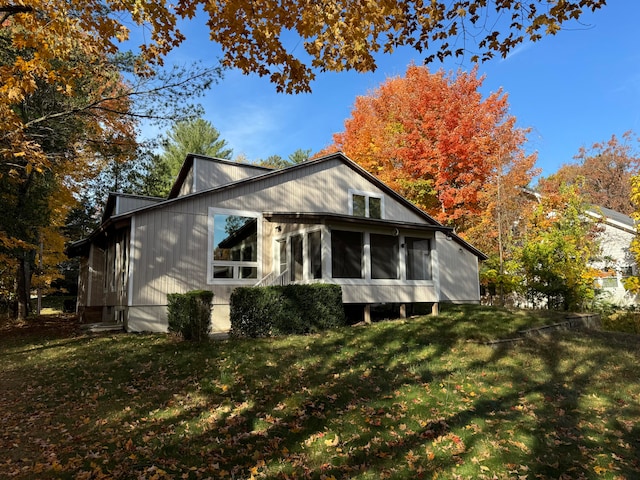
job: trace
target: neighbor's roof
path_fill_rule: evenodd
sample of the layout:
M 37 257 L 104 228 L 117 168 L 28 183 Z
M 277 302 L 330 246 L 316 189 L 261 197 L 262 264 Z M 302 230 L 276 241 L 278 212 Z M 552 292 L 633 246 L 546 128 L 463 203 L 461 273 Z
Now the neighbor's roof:
M 604 217 L 604 221 L 612 226 L 627 230 L 633 233 L 636 231 L 636 221 L 628 215 L 605 207 L 598 206 L 594 206 L 588 210 L 588 213 L 599 218 Z

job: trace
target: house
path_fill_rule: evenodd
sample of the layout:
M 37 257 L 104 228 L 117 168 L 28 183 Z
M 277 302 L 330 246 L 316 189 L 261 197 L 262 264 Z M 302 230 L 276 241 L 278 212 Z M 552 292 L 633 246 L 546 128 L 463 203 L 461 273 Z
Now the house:
M 199 289 L 213 290 L 212 332 L 224 332 L 229 330 L 229 299 L 234 287 L 256 285 L 323 282 L 341 284 L 345 307 L 361 312 L 363 320 L 369 320 L 374 305 L 396 305 L 403 316 L 425 306 L 436 312 L 440 302 L 479 302 L 478 262 L 486 256 L 342 154 L 338 153 L 278 170 L 189 154 L 167 199 L 118 194 L 110 194 L 100 226 L 87 238 L 69 245 L 68 253 L 81 259 L 77 312 L 85 322 L 121 322 L 127 331 L 167 331 L 167 294 Z
M 637 267 L 634 256 L 630 249 L 631 243 L 636 235 L 636 222 L 629 216 L 604 207 L 593 207 L 586 211 L 587 215 L 597 221 L 599 226 L 598 238 L 601 250 L 601 257 L 591 265 L 601 272 L 601 277 L 595 281 L 603 299 L 619 305 L 626 305 L 638 303 L 637 296 L 626 291 L 623 284 L 624 277 L 638 274 Z

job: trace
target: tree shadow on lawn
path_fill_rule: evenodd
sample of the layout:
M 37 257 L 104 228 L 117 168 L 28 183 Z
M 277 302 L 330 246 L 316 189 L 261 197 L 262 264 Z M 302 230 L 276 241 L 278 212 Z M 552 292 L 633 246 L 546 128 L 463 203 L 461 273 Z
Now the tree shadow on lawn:
M 356 334 L 346 343 L 339 338 L 327 342 L 321 338 L 309 347 L 307 366 L 280 368 L 298 359 L 299 355 L 274 348 L 274 358 L 280 359 L 279 367 L 259 367 L 253 378 L 263 379 L 239 388 L 237 400 L 251 403 L 230 426 L 226 424 L 230 416 L 221 418 L 215 426 L 191 440 L 203 447 L 220 444 L 219 432 L 227 434 L 221 447 L 212 448 L 213 460 L 238 475 L 249 474 L 252 465 L 270 465 L 274 472 L 316 477 L 323 473 L 349 477 L 364 472 L 370 475 L 391 475 L 399 470 L 406 476 L 420 465 L 423 472 L 446 471 L 466 463 L 470 477 L 483 471 L 472 463 L 486 448 L 493 450 L 489 465 L 526 465 L 530 474 L 556 478 L 564 474 L 589 477 L 600 472 L 615 471 L 619 474 L 633 476 L 638 474 L 638 440 L 632 437 L 638 427 L 615 428 L 621 404 L 614 397 L 625 388 L 625 380 L 636 368 L 633 355 L 623 358 L 616 368 L 622 376 L 617 382 L 601 370 L 611 363 L 611 350 L 606 343 L 588 341 L 582 336 L 584 355 L 574 356 L 574 341 L 568 335 L 555 339 L 535 339 L 522 346 L 525 355 L 516 362 L 503 362 L 512 358 L 513 350 L 504 348 L 494 351 L 488 358 L 450 369 L 438 361 L 452 349 L 460 348 L 455 335 L 444 335 L 434 344 L 410 328 L 399 331 L 381 330 L 378 335 L 366 335 L 365 345 L 359 345 L 352 356 L 341 357 L 337 352 L 346 350 L 363 339 Z M 411 394 L 411 386 L 439 384 L 451 376 L 460 381 L 461 372 L 476 372 L 497 367 L 500 377 L 513 385 L 512 391 L 496 396 L 484 395 L 465 406 L 459 403 L 448 408 L 436 402 L 413 410 L 404 400 L 403 393 Z M 411 364 L 398 362 L 409 350 L 432 348 L 422 362 L 438 366 L 430 370 L 410 368 Z M 638 398 L 636 389 L 626 400 L 628 407 L 623 418 L 637 418 Z M 601 405 L 589 406 L 589 396 L 603 396 L 609 400 Z M 289 414 L 277 415 L 277 410 L 286 411 L 287 400 L 299 394 Z M 481 435 L 465 435 L 465 429 L 480 424 Z M 427 451 L 438 441 L 446 446 L 430 457 Z M 477 443 L 497 442 L 492 448 Z M 464 446 L 456 443 L 464 436 Z
M 227 398 L 240 407 L 221 417 L 205 431 L 190 437 L 190 443 L 207 452 L 208 463 L 241 476 L 260 466 L 272 474 L 317 477 L 322 474 L 346 477 L 404 475 L 417 470 L 424 472 L 449 471 L 465 464 L 470 478 L 484 471 L 473 462 L 487 450 L 492 452 L 486 463 L 494 468 L 507 464 L 516 469 L 524 465 L 531 474 L 555 478 L 567 473 L 586 476 L 614 469 L 624 475 L 637 475 L 638 442 L 631 437 L 636 427 L 611 431 L 616 415 L 610 408 L 592 410 L 581 403 L 582 399 L 612 386 L 600 380 L 600 372 L 612 353 L 605 345 L 585 356 L 571 358 L 571 340 L 533 340 L 524 346 L 525 357 L 514 363 L 502 361 L 512 357 L 513 351 L 505 348 L 493 351 L 488 359 L 478 360 L 462 367 L 445 368 L 438 363 L 442 356 L 459 346 L 455 335 L 443 335 L 437 343 L 431 343 L 416 331 L 407 330 L 399 332 L 380 331 L 378 335 L 368 335 L 351 357 L 338 355 L 364 339 L 355 334 L 345 343 L 340 337 L 329 341 L 320 338 L 305 351 L 307 360 L 303 365 L 292 365 L 300 355 L 262 342 L 279 362 L 270 366 L 257 366 L 248 384 L 240 381 Z M 496 396 L 484 395 L 467 404 L 444 405 L 426 402 L 426 408 L 411 408 L 402 395 L 411 393 L 412 387 L 437 384 L 451 377 L 459 381 L 461 373 L 489 370 L 497 366 L 501 379 L 513 385 L 512 391 Z M 398 362 L 409 350 L 433 347 L 421 362 L 438 366 L 432 369 L 411 368 L 412 364 Z M 191 450 L 175 443 L 163 446 L 161 456 L 170 456 L 176 447 L 183 456 Z M 188 413 L 168 420 L 166 426 L 192 419 L 194 415 Z M 634 419 L 637 412 L 637 392 L 628 414 Z M 480 428 L 480 435 L 465 435 L 467 428 Z M 633 371 L 634 365 L 627 363 L 618 367 L 625 372 Z M 605 464 L 600 457 L 607 452 L 612 453 Z M 203 412 L 219 403 L 213 398 Z M 615 445 L 622 435 L 627 445 Z
M 231 340 L 209 345 L 172 344 L 164 338 L 99 337 L 78 348 L 73 359 L 60 359 L 55 365 L 43 366 L 40 375 L 52 377 L 47 392 L 61 400 L 61 406 L 48 406 L 54 426 L 74 433 L 59 436 L 56 445 L 33 455 L 55 454 L 65 469 L 77 471 L 98 469 L 117 479 L 152 473 L 157 466 L 172 474 L 244 478 L 261 475 L 271 478 L 320 478 L 324 475 L 340 478 L 427 478 L 438 472 L 450 477 L 476 478 L 493 470 L 501 478 L 516 474 L 557 478 L 562 475 L 589 478 L 608 471 L 631 478 L 639 474 L 638 425 L 627 423 L 638 416 L 638 345 L 606 334 L 563 334 L 556 338 L 536 338 L 514 347 L 494 349 L 466 342 L 456 323 L 449 320 L 418 319 L 288 339 Z M 86 371 L 97 351 L 101 354 L 102 371 Z M 64 423 L 62 410 L 76 404 L 75 418 Z M 60 368 L 76 379 L 59 381 Z M 26 398 L 37 405 L 44 392 Z

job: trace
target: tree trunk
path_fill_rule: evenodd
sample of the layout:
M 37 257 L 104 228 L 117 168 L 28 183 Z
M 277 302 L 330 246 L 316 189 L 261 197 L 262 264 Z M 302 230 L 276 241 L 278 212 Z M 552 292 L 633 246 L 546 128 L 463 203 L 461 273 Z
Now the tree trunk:
M 18 267 L 16 277 L 17 318 L 19 320 L 23 320 L 27 318 L 30 312 L 30 303 L 31 281 L 32 272 L 31 267 L 31 252 L 24 252 L 19 256 L 18 263 Z

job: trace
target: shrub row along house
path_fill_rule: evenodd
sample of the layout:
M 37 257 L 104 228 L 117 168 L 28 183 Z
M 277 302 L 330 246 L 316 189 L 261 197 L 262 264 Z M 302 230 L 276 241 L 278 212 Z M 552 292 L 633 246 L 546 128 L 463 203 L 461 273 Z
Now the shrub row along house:
M 189 154 L 167 199 L 120 194 L 110 194 L 100 226 L 87 238 L 70 245 L 68 254 L 82 257 L 77 310 L 84 322 L 121 322 L 127 331 L 167 331 L 167 294 L 199 289 L 213 290 L 212 332 L 223 332 L 229 329 L 229 297 L 237 286 L 324 282 L 342 285 L 344 306 L 369 321 L 372 305 L 394 305 L 401 316 L 425 307 L 436 312 L 440 302 L 479 302 L 478 262 L 486 256 L 398 194 L 340 153 L 277 170 Z

